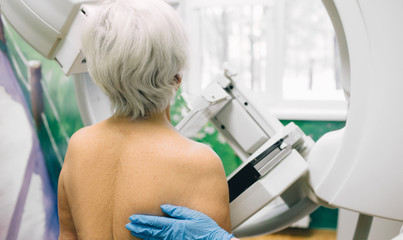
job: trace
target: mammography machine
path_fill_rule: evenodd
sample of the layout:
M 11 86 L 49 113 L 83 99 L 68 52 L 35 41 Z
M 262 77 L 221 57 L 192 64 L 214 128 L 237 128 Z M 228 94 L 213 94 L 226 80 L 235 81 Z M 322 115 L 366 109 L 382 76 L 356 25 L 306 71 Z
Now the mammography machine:
M 234 234 L 239 237 L 277 231 L 288 226 L 315 210 L 319 205 L 328 207 L 346 209 L 360 213 L 353 239 L 368 239 L 373 216 L 403 222 L 403 152 L 399 150 L 403 143 L 403 108 L 399 106 L 403 101 L 403 0 L 323 0 L 334 27 L 340 48 L 343 87 L 349 102 L 349 109 L 345 128 L 327 134 L 315 143 L 293 123 L 283 126 L 271 113 L 260 111 L 259 103 L 253 102 L 246 91 L 233 80 L 230 72 L 226 71 L 220 80 L 209 85 L 198 98 L 190 103 L 191 111 L 176 127 L 183 134 L 190 137 L 209 121 L 220 131 L 244 163 L 228 177 L 232 226 Z M 12 26 L 37 50 L 46 57 L 57 60 L 65 74 L 74 74 L 77 97 L 84 124 L 92 124 L 106 118 L 111 114 L 108 100 L 92 82 L 86 70 L 85 59 L 80 50 L 80 27 L 91 8 L 91 1 L 77 0 L 0 0 L 1 11 Z

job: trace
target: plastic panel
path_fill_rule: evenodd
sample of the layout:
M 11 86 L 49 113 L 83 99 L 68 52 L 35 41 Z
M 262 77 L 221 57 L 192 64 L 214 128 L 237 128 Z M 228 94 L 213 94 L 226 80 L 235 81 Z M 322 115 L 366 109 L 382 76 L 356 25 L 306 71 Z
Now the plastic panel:
M 61 33 L 62 28 L 65 24 L 68 17 L 75 4 L 70 1 L 62 0 L 44 0 L 40 1 L 36 0 L 24 0 L 25 4 L 38 16 L 44 21 L 46 22 L 55 29 Z
M 340 16 L 348 46 L 351 74 L 351 85 L 350 108 L 343 138 L 339 152 L 333 155 L 323 155 L 322 159 L 331 165 L 330 170 L 320 179 L 311 179 L 314 190 L 318 196 L 332 205 L 360 212 L 367 215 L 371 215 L 403 221 L 403 209 L 400 205 L 403 201 L 403 193 L 401 189 L 403 182 L 403 153 L 400 149 L 403 143 L 403 108 L 397 106 L 403 101 L 401 91 L 403 87 L 403 45 L 403 29 L 400 25 L 403 21 L 403 2 L 399 0 L 386 0 L 346 1 L 336 0 L 335 5 Z M 312 169 L 311 174 L 316 174 Z
M 19 0 L 0 0 L 1 8 L 2 13 L 17 32 L 40 53 L 46 57 L 50 58 L 57 44 L 60 33 L 36 15 L 23 1 Z
M 247 153 L 252 153 L 268 139 L 268 137 L 262 129 L 260 129 L 251 116 L 244 110 L 242 108 L 239 103 L 235 101 L 231 101 L 220 111 L 216 117 L 219 123 L 225 126 L 225 130 L 229 132 L 232 136 Z
M 21 36 L 40 53 L 49 59 L 53 58 L 60 42 L 64 37 L 75 17 L 81 4 L 87 2 L 94 2 L 96 1 L 74 0 L 39 0 L 0 0 L 2 12 L 10 23 Z

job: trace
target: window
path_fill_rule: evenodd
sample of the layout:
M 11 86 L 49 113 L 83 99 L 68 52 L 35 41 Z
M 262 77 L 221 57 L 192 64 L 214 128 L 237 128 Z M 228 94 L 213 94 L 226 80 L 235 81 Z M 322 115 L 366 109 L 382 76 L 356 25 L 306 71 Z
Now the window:
M 184 90 L 193 93 L 198 93 L 211 82 L 222 76 L 225 68 L 237 74 L 235 80 L 244 87 L 250 90 L 260 103 L 279 117 L 283 119 L 328 120 L 344 120 L 346 115 L 346 105 L 339 75 L 339 61 L 338 46 L 331 22 L 324 7 L 320 1 L 312 0 L 183 0 L 181 9 L 188 32 L 191 46 L 191 66 L 184 84 Z

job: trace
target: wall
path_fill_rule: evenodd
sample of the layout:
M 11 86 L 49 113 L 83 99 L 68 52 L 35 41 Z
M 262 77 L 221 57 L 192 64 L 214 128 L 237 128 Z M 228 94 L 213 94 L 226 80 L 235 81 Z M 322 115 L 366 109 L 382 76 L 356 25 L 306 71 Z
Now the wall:
M 47 239 L 52 240 L 58 238 L 58 224 L 56 190 L 51 181 L 49 168 L 46 164 L 48 159 L 44 153 L 37 124 L 42 114 L 34 114 L 31 110 L 42 111 L 43 106 L 38 89 L 38 77 L 32 67 L 28 81 L 26 64 L 23 69 L 26 75 L 13 69 L 16 59 L 12 56 L 16 55 L 15 49 L 9 48 L 11 42 L 9 33 L 0 20 L 0 107 L 1 111 L 0 120 L 0 239 L 12 240 L 17 239 L 29 239 L 38 240 Z M 16 78 L 19 73 L 22 78 Z

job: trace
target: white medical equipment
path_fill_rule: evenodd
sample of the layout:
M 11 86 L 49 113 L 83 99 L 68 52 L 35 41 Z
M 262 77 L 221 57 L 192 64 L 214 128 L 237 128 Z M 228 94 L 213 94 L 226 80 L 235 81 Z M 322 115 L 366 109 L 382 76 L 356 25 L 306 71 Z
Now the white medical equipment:
M 325 135 L 315 143 L 294 124 L 283 126 L 271 113 L 259 111 L 258 104 L 252 102 L 242 87 L 236 85 L 228 72 L 221 79 L 204 90 L 201 96 L 192 103 L 192 110 L 176 127 L 185 135 L 190 136 L 199 130 L 207 121 L 211 121 L 226 138 L 231 146 L 244 162 L 228 179 L 230 190 L 232 223 L 235 236 L 245 236 L 276 231 L 287 226 L 316 209 L 318 205 L 347 209 L 360 213 L 354 239 L 364 239 L 368 237 L 372 216 L 403 221 L 403 153 L 400 149 L 403 144 L 403 96 L 403 0 L 322 0 L 332 20 L 340 46 L 343 86 L 349 99 L 349 110 L 345 128 Z M 76 0 L 0 0 L 1 12 L 21 36 L 44 56 L 57 61 L 66 74 L 75 74 L 75 86 L 81 114 L 85 124 L 91 124 L 107 118 L 111 114 L 108 100 L 92 82 L 86 71 L 85 59 L 80 50 L 80 27 L 88 10 L 80 6 L 91 1 Z

